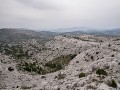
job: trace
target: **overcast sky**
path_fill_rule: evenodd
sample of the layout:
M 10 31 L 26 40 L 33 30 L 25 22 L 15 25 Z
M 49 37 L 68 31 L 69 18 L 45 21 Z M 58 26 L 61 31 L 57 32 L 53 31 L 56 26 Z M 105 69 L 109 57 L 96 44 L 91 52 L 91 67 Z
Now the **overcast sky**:
M 59 28 L 81 27 L 85 27 L 104 28 L 116 28 L 120 27 L 120 0 L 0 0 L 0 28 L 6 27 L 9 28 L 27 28 L 34 29 Z

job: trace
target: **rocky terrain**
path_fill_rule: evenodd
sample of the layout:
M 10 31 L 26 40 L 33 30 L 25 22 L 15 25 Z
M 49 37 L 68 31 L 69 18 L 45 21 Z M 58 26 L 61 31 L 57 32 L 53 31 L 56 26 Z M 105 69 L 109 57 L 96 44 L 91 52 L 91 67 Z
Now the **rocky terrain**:
M 117 37 L 107 36 L 103 36 L 87 35 L 83 34 L 81 35 L 73 36 L 69 36 L 63 35 L 65 36 L 58 35 L 60 36 L 55 36 L 53 40 L 50 40 L 44 43 L 40 43 L 37 39 L 33 38 L 17 43 L 12 42 L 8 43 L 4 42 L 0 42 L 0 90 L 120 90 L 120 37 L 116 36 Z

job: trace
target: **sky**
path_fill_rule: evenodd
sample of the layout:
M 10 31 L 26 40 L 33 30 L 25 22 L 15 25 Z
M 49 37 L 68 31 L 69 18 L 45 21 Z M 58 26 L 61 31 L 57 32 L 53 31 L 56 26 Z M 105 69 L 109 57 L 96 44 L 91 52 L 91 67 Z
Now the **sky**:
M 49 29 L 62 28 L 81 27 L 103 28 L 119 28 L 120 26 L 120 0 L 0 0 L 0 28 L 21 28 L 38 29 Z

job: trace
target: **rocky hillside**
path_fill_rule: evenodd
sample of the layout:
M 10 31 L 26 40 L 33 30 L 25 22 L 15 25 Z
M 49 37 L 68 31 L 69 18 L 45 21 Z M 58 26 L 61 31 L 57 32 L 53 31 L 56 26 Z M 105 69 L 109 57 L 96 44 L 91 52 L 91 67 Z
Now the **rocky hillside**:
M 9 43 L 12 42 L 16 43 L 26 41 L 30 39 L 35 39 L 39 41 L 40 43 L 44 43 L 48 41 L 53 39 L 55 37 L 53 36 L 59 35 L 57 33 L 46 31 L 35 31 L 27 29 L 17 28 L 2 28 L 4 29 L 0 29 L 0 42 L 5 42 Z
M 86 35 L 82 35 L 80 36 L 75 37 L 69 36 L 57 36 L 52 40 L 43 44 L 38 43 L 37 39 L 33 39 L 18 43 L 8 43 L 10 44 L 5 43 L 1 43 L 0 46 L 0 89 L 3 90 L 57 90 L 120 90 L 120 37 L 110 37 L 102 36 Z

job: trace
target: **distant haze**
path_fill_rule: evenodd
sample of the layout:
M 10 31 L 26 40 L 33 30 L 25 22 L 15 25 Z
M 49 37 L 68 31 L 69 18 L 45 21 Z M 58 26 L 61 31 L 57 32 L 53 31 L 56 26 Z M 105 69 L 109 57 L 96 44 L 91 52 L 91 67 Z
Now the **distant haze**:
M 82 27 L 101 28 L 119 28 L 120 26 L 120 0 L 0 0 L 0 28 L 27 28 L 40 30 L 43 29 L 48 29 L 63 28 L 78 27 Z

